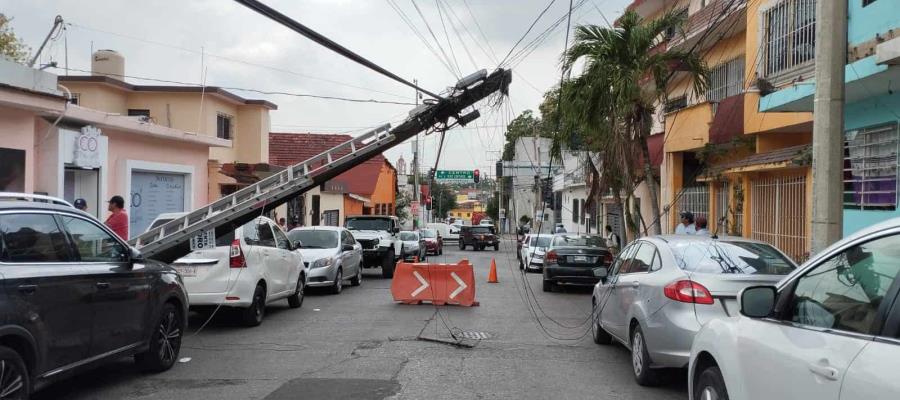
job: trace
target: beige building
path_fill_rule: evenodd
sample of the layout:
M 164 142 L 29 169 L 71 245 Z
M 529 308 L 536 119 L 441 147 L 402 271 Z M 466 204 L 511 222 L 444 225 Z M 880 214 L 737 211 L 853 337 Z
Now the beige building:
M 146 123 L 183 131 L 200 138 L 212 138 L 224 141 L 225 146 L 209 148 L 207 195 L 209 202 L 238 189 L 246 184 L 222 173 L 222 167 L 228 164 L 268 164 L 268 135 L 270 128 L 269 111 L 277 109 L 276 104 L 263 100 L 246 99 L 218 87 L 136 85 L 124 81 L 125 74 L 124 59 L 119 53 L 109 50 L 100 50 L 95 53 L 92 62 L 92 76 L 59 76 L 59 82 L 71 92 L 74 104 L 116 115 L 137 117 Z

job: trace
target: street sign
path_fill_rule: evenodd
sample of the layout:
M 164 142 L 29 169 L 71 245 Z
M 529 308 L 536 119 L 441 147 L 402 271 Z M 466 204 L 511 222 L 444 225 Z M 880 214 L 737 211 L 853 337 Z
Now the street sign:
M 469 170 L 437 170 L 436 172 L 435 179 L 440 182 L 461 183 L 469 183 L 474 182 L 474 175 L 473 171 Z

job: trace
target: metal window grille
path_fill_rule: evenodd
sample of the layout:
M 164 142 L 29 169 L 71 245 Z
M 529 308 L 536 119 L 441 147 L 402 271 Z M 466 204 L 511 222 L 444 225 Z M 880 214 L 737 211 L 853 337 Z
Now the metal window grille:
M 701 216 L 709 218 L 709 187 L 704 184 L 699 184 L 697 185 L 684 187 L 683 192 L 676 205 L 677 215 L 680 215 L 681 212 L 688 211 L 693 214 L 695 219 Z
M 768 243 L 778 248 L 798 262 L 804 261 L 808 256 L 808 239 L 806 233 L 807 222 L 806 203 L 806 175 L 795 175 L 793 176 L 768 176 L 757 179 L 752 182 L 751 205 L 752 216 L 751 237 Z
M 844 208 L 861 209 L 895 210 L 897 201 L 898 151 L 898 126 L 896 122 L 884 125 L 856 130 L 852 130 L 845 133 L 844 151 L 844 167 L 843 171 L 844 179 Z
M 715 221 L 710 221 L 711 228 L 719 232 L 728 232 L 728 227 L 730 226 L 731 216 L 729 212 L 730 196 L 730 184 L 726 182 L 717 183 L 716 200 L 716 212 Z
M 814 58 L 815 46 L 816 0 L 785 0 L 763 12 L 763 42 L 764 50 L 763 70 L 765 76 L 777 75 L 791 70 L 797 67 L 811 64 Z
M 217 116 L 217 137 L 222 139 L 226 139 L 230 140 L 233 136 L 232 125 L 232 117 L 226 114 L 218 113 Z
M 728 97 L 741 94 L 744 88 L 744 57 L 742 56 L 718 65 L 711 70 L 709 76 L 709 88 L 707 92 L 707 101 L 717 103 Z
M 683 109 L 687 107 L 687 96 L 679 96 L 679 97 L 668 99 L 665 105 L 664 109 L 665 113 L 669 113 L 677 111 Z

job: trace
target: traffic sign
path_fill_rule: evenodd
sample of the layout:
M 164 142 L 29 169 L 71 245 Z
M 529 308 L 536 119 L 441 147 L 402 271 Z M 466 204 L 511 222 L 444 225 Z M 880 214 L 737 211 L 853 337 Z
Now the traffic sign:
M 437 170 L 436 172 L 435 179 L 440 182 L 463 183 L 467 183 L 474 182 L 474 175 L 473 171 L 469 170 Z

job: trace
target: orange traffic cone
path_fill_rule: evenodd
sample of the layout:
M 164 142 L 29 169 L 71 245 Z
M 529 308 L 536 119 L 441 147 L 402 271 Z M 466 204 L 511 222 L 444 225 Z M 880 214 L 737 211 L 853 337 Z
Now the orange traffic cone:
M 488 279 L 487 283 L 498 283 L 497 270 L 496 264 L 494 259 L 492 257 Z

